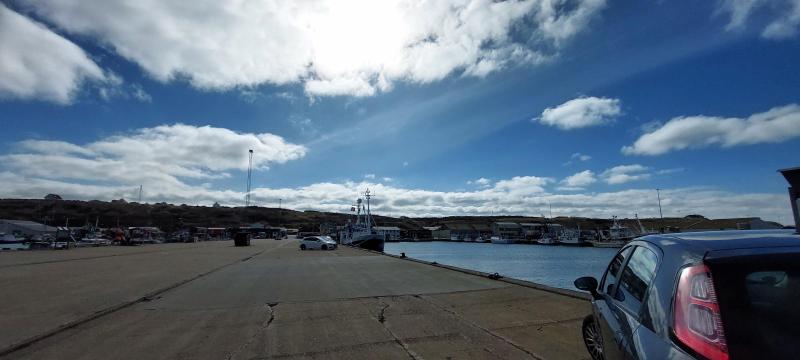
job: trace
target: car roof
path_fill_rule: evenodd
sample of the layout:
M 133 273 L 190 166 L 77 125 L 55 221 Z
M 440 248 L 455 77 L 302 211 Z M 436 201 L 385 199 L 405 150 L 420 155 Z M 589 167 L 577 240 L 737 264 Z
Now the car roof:
M 681 247 L 690 248 L 700 252 L 736 249 L 800 246 L 800 236 L 791 229 L 781 229 L 779 230 L 742 230 L 675 233 L 650 235 L 637 239 L 655 244 L 662 248 L 673 247 Z

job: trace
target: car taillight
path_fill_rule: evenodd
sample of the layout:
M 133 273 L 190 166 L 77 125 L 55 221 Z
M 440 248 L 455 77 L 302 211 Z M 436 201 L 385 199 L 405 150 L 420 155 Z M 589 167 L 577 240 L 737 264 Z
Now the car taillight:
M 674 333 L 678 340 L 699 354 L 711 360 L 728 360 L 729 356 L 721 319 L 719 307 L 710 271 L 707 266 L 701 264 L 685 268 L 681 271 L 673 310 L 674 318 Z

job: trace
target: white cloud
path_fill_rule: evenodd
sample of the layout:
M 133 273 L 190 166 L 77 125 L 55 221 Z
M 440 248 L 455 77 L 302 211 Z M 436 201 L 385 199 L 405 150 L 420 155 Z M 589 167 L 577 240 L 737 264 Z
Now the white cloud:
M 49 193 L 57 193 L 68 199 L 136 199 L 139 184 L 144 186 L 144 201 L 211 205 L 215 202 L 225 205 L 242 206 L 244 193 L 227 188 L 212 180 L 233 176 L 243 177 L 247 169 L 247 148 L 255 149 L 254 164 L 259 167 L 298 159 L 305 154 L 305 147 L 284 142 L 281 138 L 270 134 L 237 133 L 227 129 L 174 125 L 141 129 L 81 145 L 60 141 L 26 140 L 19 143 L 0 158 L 0 198 L 40 198 Z M 254 187 L 252 201 L 256 204 L 274 204 L 281 198 L 286 207 L 294 209 L 347 212 L 354 196 L 368 188 L 376 194 L 372 207 L 376 214 L 396 216 L 431 216 L 509 214 L 539 215 L 552 203 L 554 214 L 591 217 L 630 216 L 635 212 L 644 217 L 657 215 L 657 204 L 653 190 L 628 190 L 600 193 L 557 194 L 547 189 L 556 182 L 551 177 L 517 176 L 494 181 L 482 178 L 472 182 L 488 185 L 472 191 L 437 191 L 399 187 L 383 178 L 383 184 L 372 179 L 355 182 L 332 183 L 326 182 L 288 188 Z M 666 215 L 686 215 L 682 211 L 702 214 L 711 217 L 759 216 L 789 223 L 790 213 L 783 193 L 738 194 L 708 188 L 663 189 L 662 200 Z M 607 170 L 600 178 L 617 174 L 640 175 L 650 170 L 642 165 L 625 165 Z M 593 183 L 591 171 L 584 171 L 561 181 L 560 185 L 584 186 Z
M 773 1 L 761 0 L 724 0 L 719 2 L 717 13 L 730 13 L 730 20 L 726 27 L 727 30 L 736 30 L 744 28 L 749 18 L 758 11 L 762 11 L 768 14 L 769 20 L 761 32 L 762 37 L 775 40 L 791 38 L 797 35 L 800 24 L 800 0 L 777 0 Z
M 393 216 L 434 216 L 503 214 L 539 216 L 552 203 L 554 214 L 560 215 L 608 218 L 612 216 L 632 217 L 635 212 L 641 217 L 657 217 L 659 212 L 654 190 L 625 190 L 613 192 L 568 194 L 535 193 L 530 196 L 520 196 L 510 189 L 485 189 L 470 192 L 458 191 L 453 192 L 410 189 L 369 182 L 346 182 L 342 183 L 320 183 L 290 188 L 256 188 L 252 191 L 254 204 L 274 204 L 281 198 L 285 207 L 290 209 L 347 212 L 356 195 L 368 188 L 378 195 L 373 199 L 372 208 L 374 214 Z M 682 188 L 661 190 L 662 202 L 665 216 L 684 216 L 688 213 L 698 213 L 711 218 L 755 216 L 791 224 L 791 210 L 786 204 L 786 195 L 782 193 L 734 193 L 711 188 Z M 40 198 L 49 193 L 57 193 L 69 199 L 102 199 L 135 198 L 139 186 L 103 185 L 91 185 L 38 178 L 0 171 L 0 198 Z M 210 205 L 216 202 L 228 206 L 243 206 L 243 191 L 221 190 L 198 186 L 159 184 L 145 187 L 145 201 Z
M 394 178 L 390 177 L 384 177 L 381 179 L 385 182 L 390 182 L 394 181 Z
M 102 69 L 88 57 L 86 53 L 73 43 L 48 29 L 44 26 L 17 13 L 0 3 L 0 98 L 39 99 L 66 105 L 71 102 L 80 85 L 85 81 L 103 81 L 108 80 Z
M 800 105 L 791 104 L 781 107 L 774 108 L 762 113 L 754 114 L 746 118 L 728 118 L 708 116 L 703 115 L 673 118 L 661 127 L 638 138 L 633 145 L 623 147 L 622 152 L 627 155 L 659 155 L 675 150 L 694 149 L 717 145 L 725 148 L 729 147 L 762 143 L 779 143 L 800 136 Z
M 583 190 L 587 186 L 592 184 L 596 182 L 597 180 L 594 173 L 590 170 L 586 170 L 572 175 L 567 177 L 561 181 L 561 185 L 558 190 L 572 191 L 579 190 Z
M 475 180 L 471 180 L 467 181 L 467 184 L 474 185 L 472 184 L 482 187 L 490 187 L 491 185 L 491 180 L 486 178 L 481 177 Z
M 515 176 L 510 179 L 497 181 L 492 189 L 497 191 L 501 191 L 520 196 L 530 195 L 544 192 L 544 186 L 553 182 L 553 179 L 545 177 L 529 176 Z
M 366 179 L 375 179 L 376 175 L 374 174 L 365 174 L 364 177 Z
M 114 136 L 84 145 L 78 145 L 60 141 L 26 140 L 19 143 L 17 151 L 0 156 L 0 165 L 20 175 L 44 179 L 89 181 L 125 185 L 140 184 L 156 188 L 187 187 L 182 179 L 215 179 L 229 177 L 228 170 L 246 170 L 248 166 L 248 149 L 254 149 L 253 164 L 255 168 L 266 168 L 268 164 L 283 163 L 303 157 L 307 151 L 305 147 L 285 142 L 282 138 L 272 134 L 240 134 L 227 129 L 207 126 L 199 127 L 177 124 L 140 129 L 133 132 Z M 38 166 L 29 166 L 34 163 Z
M 570 160 L 562 164 L 563 166 L 567 166 L 573 164 L 574 161 L 579 161 L 584 162 L 590 160 L 592 157 L 589 155 L 578 153 L 573 153 L 570 158 Z
M 57 0 L 22 0 L 32 11 L 70 33 L 95 38 L 123 57 L 136 63 L 154 78 L 164 82 L 182 78 L 201 89 L 224 89 L 270 84 L 302 83 L 308 95 L 332 96 L 337 95 L 366 96 L 390 90 L 395 82 L 428 83 L 458 72 L 468 76 L 483 76 L 508 66 L 539 63 L 556 55 L 562 43 L 584 30 L 605 6 L 605 0 L 546 1 L 538 0 L 502 1 L 476 0 L 428 1 L 345 1 L 326 0 L 294 2 L 290 1 L 228 2 L 204 1 L 192 3 L 190 12 L 183 2 L 148 0 L 61 1 Z M 511 30 L 525 34 L 520 38 L 510 36 Z
M 555 126 L 563 130 L 570 130 L 574 129 L 607 124 L 611 122 L 621 114 L 620 103 L 618 99 L 592 97 L 582 97 L 570 100 L 554 108 L 547 108 L 542 112 L 541 116 L 533 120 L 549 126 Z
M 600 176 L 608 185 L 615 185 L 635 181 L 648 179 L 650 175 L 648 172 L 650 168 L 637 164 L 631 165 L 622 165 L 613 167 L 604 171 Z

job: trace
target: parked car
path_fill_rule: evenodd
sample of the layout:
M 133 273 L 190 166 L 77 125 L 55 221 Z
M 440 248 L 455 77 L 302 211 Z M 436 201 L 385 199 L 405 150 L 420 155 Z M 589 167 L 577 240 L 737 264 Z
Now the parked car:
M 327 236 L 311 236 L 303 238 L 300 242 L 300 249 L 303 250 L 317 249 L 320 250 L 333 250 L 337 248 L 337 243 Z
M 599 283 L 594 277 L 581 277 L 573 282 L 577 288 L 591 293 L 593 312 L 583 320 L 582 333 L 585 345 L 593 359 L 797 359 L 800 353 L 800 311 L 796 306 L 800 301 L 800 235 L 784 230 L 730 231 L 652 235 L 636 239 L 621 249 L 612 260 Z

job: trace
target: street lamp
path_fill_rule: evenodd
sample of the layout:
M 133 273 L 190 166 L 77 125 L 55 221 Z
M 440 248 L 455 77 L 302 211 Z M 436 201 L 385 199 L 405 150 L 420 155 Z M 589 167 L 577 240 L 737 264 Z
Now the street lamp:
M 247 187 L 245 200 L 246 204 L 246 207 L 249 207 L 250 201 L 251 180 L 252 170 L 252 165 L 253 151 L 251 148 L 249 151 L 249 162 L 247 180 Z
M 660 195 L 660 190 L 662 189 L 656 188 L 657 192 L 659 211 L 661 224 L 662 232 L 664 232 L 663 214 L 662 209 Z

